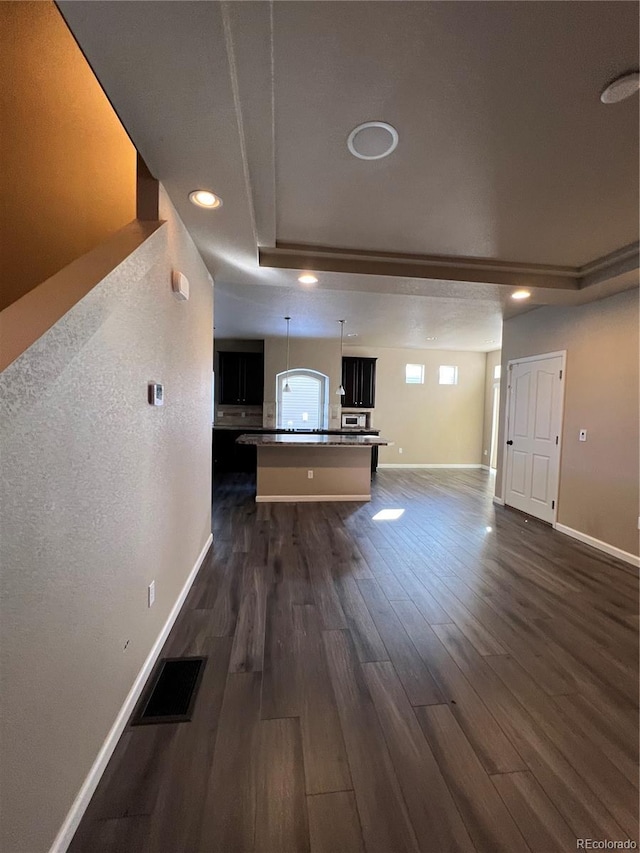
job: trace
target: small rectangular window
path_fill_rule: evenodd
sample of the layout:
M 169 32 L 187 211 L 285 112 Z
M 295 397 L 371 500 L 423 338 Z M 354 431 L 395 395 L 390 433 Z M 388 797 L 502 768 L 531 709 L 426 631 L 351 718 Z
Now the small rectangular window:
M 405 380 L 407 384 L 424 384 L 424 364 L 406 364 L 405 373 Z
M 499 364 L 494 367 L 493 377 L 496 381 L 497 380 L 501 378 L 501 365 Z
M 458 366 L 441 365 L 439 368 L 439 384 L 444 385 L 454 385 L 458 383 Z

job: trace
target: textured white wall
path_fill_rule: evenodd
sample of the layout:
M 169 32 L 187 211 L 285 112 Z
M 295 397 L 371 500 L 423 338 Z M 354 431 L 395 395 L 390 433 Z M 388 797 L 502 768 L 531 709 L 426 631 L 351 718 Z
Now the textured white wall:
M 0 849 L 12 853 L 43 853 L 48 850 L 210 532 L 211 462 L 211 395 L 213 292 L 205 267 L 179 219 L 163 193 L 161 217 L 168 221 L 0 376 L 1 511 L 0 578 L 1 754 Z M 170 292 L 170 272 L 174 264 L 189 277 L 191 300 L 179 303 Z M 147 382 L 164 382 L 166 401 L 162 409 L 147 404 Z M 156 605 L 147 609 L 147 584 L 156 579 Z

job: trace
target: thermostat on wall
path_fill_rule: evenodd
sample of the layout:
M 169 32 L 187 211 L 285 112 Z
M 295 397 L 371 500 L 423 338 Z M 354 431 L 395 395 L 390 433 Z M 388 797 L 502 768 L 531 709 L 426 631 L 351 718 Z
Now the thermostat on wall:
M 148 388 L 148 403 L 154 406 L 162 406 L 164 402 L 164 392 L 163 385 L 159 383 L 149 383 Z
M 177 270 L 172 270 L 172 289 L 176 297 L 180 300 L 189 300 L 189 282 L 185 275 Z

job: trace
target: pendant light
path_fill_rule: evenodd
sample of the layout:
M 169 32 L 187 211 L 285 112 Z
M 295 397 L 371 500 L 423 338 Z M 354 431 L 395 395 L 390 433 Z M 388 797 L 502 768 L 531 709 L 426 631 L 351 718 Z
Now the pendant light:
M 343 347 L 344 331 L 344 326 L 345 320 L 341 319 L 339 322 L 341 326 L 340 343 L 340 356 L 341 354 L 340 366 L 341 372 L 342 370 Z M 336 395 L 343 396 L 345 395 L 345 390 L 341 380 L 341 383 L 336 391 Z
M 285 319 L 287 324 L 286 352 L 286 372 L 285 383 L 283 387 L 283 393 L 291 393 L 291 388 L 288 381 L 289 365 L 289 335 L 290 323 L 291 317 L 286 315 Z

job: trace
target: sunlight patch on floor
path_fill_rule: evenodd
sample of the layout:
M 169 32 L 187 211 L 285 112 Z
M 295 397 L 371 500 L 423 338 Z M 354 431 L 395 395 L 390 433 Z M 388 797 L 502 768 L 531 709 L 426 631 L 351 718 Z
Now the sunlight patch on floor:
M 383 521 L 396 520 L 402 516 L 405 511 L 404 509 L 382 509 L 375 515 L 372 518 L 373 521 Z

